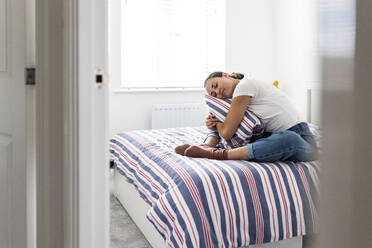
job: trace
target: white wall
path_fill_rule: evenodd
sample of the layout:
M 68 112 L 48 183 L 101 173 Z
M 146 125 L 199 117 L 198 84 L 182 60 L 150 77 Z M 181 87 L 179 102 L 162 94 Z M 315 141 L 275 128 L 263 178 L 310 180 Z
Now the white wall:
M 291 97 L 302 114 L 302 119 L 306 119 L 307 112 L 306 105 L 307 101 L 306 88 L 320 89 L 320 60 L 319 56 L 317 32 L 318 20 L 317 14 L 318 10 L 318 1 L 304 1 L 282 0 L 273 2 L 273 16 L 275 21 L 274 48 L 273 56 L 275 60 L 274 72 L 276 80 L 278 80 L 282 89 Z M 312 99 L 318 101 L 321 99 Z
M 138 92 L 134 93 L 126 92 L 110 92 L 110 136 L 121 131 L 143 129 L 147 129 L 151 128 L 151 113 L 153 104 L 194 103 L 199 103 L 204 102 L 203 91 L 192 92 L 188 91 L 182 92 L 158 92 L 156 91 L 152 92 Z
M 314 107 L 319 108 L 320 104 L 320 62 L 318 46 L 317 28 L 318 24 L 317 19 L 318 1 L 303 1 L 283 0 L 279 1 L 269 0 L 258 1 L 250 0 L 237 0 L 235 1 L 227 1 L 226 15 L 227 19 L 226 33 L 227 37 L 226 60 L 227 71 L 238 71 L 249 72 L 253 77 L 270 82 L 278 80 L 280 88 L 286 92 L 294 102 L 301 114 L 301 119 L 307 120 L 307 88 L 316 89 L 312 94 Z M 320 124 L 320 111 L 312 109 L 312 114 L 316 124 Z
M 226 70 L 229 72 L 245 72 L 256 78 L 267 81 L 272 81 L 276 80 L 274 73 L 274 65 L 275 61 L 274 52 L 274 30 L 273 7 L 273 0 L 264 0 L 260 1 L 250 0 L 238 0 L 230 1 L 226 0 Z

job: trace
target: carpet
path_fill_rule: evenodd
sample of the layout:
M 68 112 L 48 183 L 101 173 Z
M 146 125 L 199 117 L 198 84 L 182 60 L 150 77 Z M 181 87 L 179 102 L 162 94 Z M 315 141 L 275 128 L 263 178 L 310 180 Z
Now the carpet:
M 151 246 L 145 238 L 144 236 L 134 223 L 123 207 L 117 199 L 116 197 L 111 194 L 110 199 L 111 216 L 110 231 L 110 248 L 151 248 Z

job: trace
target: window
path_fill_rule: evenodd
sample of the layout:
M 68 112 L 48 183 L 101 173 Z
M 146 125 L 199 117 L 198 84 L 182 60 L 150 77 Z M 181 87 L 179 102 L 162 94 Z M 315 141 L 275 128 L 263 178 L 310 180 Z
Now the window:
M 122 14 L 121 25 L 122 29 L 121 54 L 121 61 L 122 87 L 202 87 L 204 80 L 210 72 L 225 69 L 225 0 L 122 0 Z

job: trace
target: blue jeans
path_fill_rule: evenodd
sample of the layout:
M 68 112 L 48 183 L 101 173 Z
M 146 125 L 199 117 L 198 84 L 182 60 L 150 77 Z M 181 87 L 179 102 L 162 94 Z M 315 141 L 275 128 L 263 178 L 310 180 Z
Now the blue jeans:
M 295 162 L 316 160 L 318 157 L 318 152 L 314 138 L 308 127 L 307 123 L 302 122 L 284 131 L 273 132 L 269 137 L 263 138 L 247 145 L 247 150 L 249 161 L 262 162 L 289 161 L 293 161 Z

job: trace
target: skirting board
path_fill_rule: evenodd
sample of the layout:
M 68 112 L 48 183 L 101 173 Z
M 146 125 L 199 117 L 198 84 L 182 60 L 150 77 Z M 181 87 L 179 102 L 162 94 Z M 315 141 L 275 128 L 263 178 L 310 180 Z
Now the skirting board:
M 114 195 L 116 196 L 128 213 L 137 226 L 141 231 L 152 246 L 154 248 L 165 248 L 164 241 L 161 236 L 151 223 L 147 220 L 146 215 L 150 208 L 150 207 L 139 195 L 135 187 L 126 181 L 125 177 L 120 174 L 115 168 L 114 170 Z M 267 243 L 258 245 L 249 246 L 249 248 L 302 248 L 302 236 L 301 236 L 281 241 L 271 243 Z

